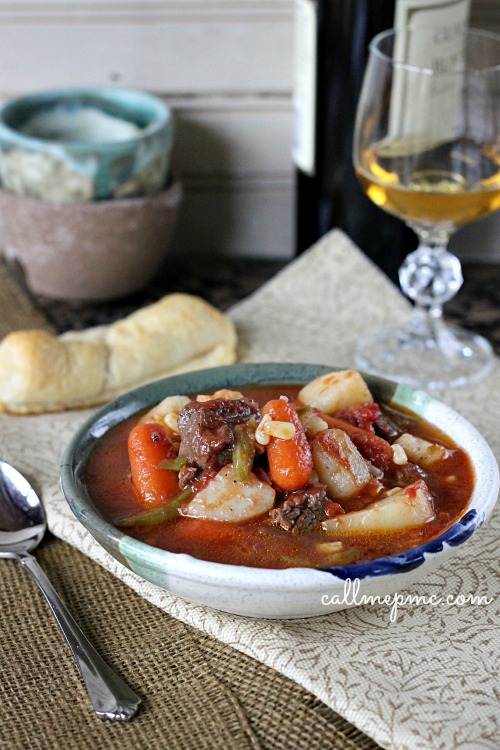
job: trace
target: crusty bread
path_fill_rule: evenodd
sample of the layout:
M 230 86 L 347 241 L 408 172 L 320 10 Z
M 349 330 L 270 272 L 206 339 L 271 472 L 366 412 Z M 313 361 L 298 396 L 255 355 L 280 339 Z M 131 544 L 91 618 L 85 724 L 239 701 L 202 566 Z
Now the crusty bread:
M 231 363 L 235 360 L 236 334 L 232 323 L 218 310 L 198 297 L 184 294 L 171 294 L 115 323 L 67 333 L 57 336 L 41 330 L 21 331 L 8 334 L 0 344 L 0 410 L 21 414 L 57 411 L 103 403 L 134 387 L 162 377 L 191 370 Z

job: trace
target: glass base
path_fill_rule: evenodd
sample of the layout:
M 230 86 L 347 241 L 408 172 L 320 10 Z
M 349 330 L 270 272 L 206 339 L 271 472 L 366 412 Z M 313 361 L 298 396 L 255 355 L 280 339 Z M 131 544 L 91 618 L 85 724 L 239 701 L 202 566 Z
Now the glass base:
M 411 321 L 405 326 L 391 325 L 368 333 L 358 341 L 356 352 L 356 365 L 361 370 L 427 390 L 431 390 L 462 386 L 480 380 L 491 371 L 495 358 L 491 345 L 483 337 L 455 326 L 447 326 L 441 321 L 428 321 L 426 325 L 422 325 L 422 321 Z

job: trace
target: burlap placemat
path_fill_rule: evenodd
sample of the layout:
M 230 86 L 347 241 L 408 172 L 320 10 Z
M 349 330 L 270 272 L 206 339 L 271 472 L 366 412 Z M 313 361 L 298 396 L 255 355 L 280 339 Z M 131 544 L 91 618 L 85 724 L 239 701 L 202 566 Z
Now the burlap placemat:
M 162 610 L 274 668 L 307 689 L 386 748 L 400 750 L 497 749 L 499 743 L 497 694 L 500 582 L 498 578 L 498 513 L 451 561 L 418 585 L 418 593 L 481 594 L 492 600 L 488 608 L 404 608 L 393 624 L 385 607 L 362 607 L 311 620 L 264 622 L 240 618 L 193 605 L 141 580 L 109 557 L 76 522 L 63 499 L 57 481 L 59 457 L 70 436 L 89 414 L 83 412 L 43 417 L 19 419 L 4 416 L 0 421 L 4 455 L 36 480 L 46 505 L 53 533 L 78 547 Z M 406 316 L 408 308 L 400 294 L 341 233 L 335 231 L 231 312 L 240 332 L 240 355 L 243 360 L 320 361 L 340 366 L 352 365 L 353 341 L 367 326 Z M 443 398 L 477 425 L 499 457 L 498 421 L 500 417 L 499 367 L 478 386 L 443 394 Z
M 126 750 L 282 750 L 329 748 L 333 750 L 376 750 L 376 745 L 304 689 L 272 669 L 168 615 L 147 602 L 77 550 L 52 537 L 39 547 L 37 558 L 74 615 L 103 657 L 122 675 L 144 700 L 139 713 L 129 725 L 101 721 L 94 716 L 85 690 L 62 636 L 44 600 L 19 564 L 14 561 L 2 561 L 0 623 L 1 653 L 0 706 L 0 748 L 11 750 L 83 749 Z

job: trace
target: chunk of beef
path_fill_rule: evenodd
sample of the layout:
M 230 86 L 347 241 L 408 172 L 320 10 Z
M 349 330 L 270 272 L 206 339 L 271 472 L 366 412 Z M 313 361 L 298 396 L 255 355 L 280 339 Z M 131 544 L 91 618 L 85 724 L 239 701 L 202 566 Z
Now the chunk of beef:
M 205 488 L 208 483 L 217 475 L 217 468 L 215 464 L 205 469 L 204 469 L 192 464 L 188 464 L 183 467 L 179 473 L 179 486 L 181 490 L 192 489 L 195 493 Z
M 179 477 L 179 486 L 181 490 L 185 490 L 191 486 L 193 481 L 197 476 L 199 472 L 199 467 L 189 464 L 188 464 L 180 470 L 178 477 Z
M 376 433 L 392 443 L 396 439 L 406 432 L 412 433 L 415 425 L 413 419 L 400 413 L 395 413 L 390 409 L 384 408 L 383 412 L 379 418 L 375 421 L 374 426 Z
M 279 506 L 271 511 L 270 515 L 274 523 L 286 531 L 295 535 L 305 532 L 310 531 L 326 518 L 325 506 L 329 499 L 326 493 L 326 487 L 318 482 L 307 486 L 302 490 L 291 493 L 287 493 L 286 498 Z
M 374 421 L 374 426 L 376 433 L 388 441 L 392 442 L 399 437 L 402 433 L 394 421 L 390 419 L 385 415 L 383 414 Z
M 395 467 L 386 473 L 386 480 L 387 484 L 396 487 L 405 487 L 418 481 L 423 479 L 425 480 L 427 476 L 425 471 L 415 464 L 409 462 L 404 465 Z
M 252 416 L 260 420 L 260 413 L 258 405 L 250 399 L 245 398 L 234 400 L 219 398 L 203 402 L 191 401 L 179 413 L 178 426 L 181 437 L 179 454 L 187 457 L 189 462 L 203 469 L 216 466 L 220 468 L 231 461 L 234 442 L 234 429 L 236 425 L 247 423 Z

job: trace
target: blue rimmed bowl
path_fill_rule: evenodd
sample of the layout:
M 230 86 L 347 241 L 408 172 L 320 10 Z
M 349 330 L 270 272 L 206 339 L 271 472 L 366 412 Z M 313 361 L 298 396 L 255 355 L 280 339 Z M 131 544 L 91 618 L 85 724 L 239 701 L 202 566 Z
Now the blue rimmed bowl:
M 409 409 L 437 427 L 468 452 L 474 469 L 476 481 L 472 497 L 463 517 L 442 535 L 427 544 L 399 555 L 352 566 L 325 569 L 293 568 L 282 570 L 260 569 L 202 561 L 187 554 L 171 553 L 137 541 L 108 523 L 94 506 L 85 483 L 85 468 L 90 454 L 100 438 L 121 421 L 171 395 L 194 392 L 209 392 L 221 388 L 236 388 L 247 385 L 303 383 L 337 368 L 318 365 L 278 363 L 261 363 L 228 366 L 184 374 L 158 381 L 134 390 L 103 407 L 78 431 L 65 452 L 61 467 L 62 488 L 72 510 L 80 522 L 113 557 L 143 578 L 190 601 L 239 615 L 268 618 L 298 618 L 322 615 L 345 608 L 361 600 L 363 596 L 385 596 L 407 588 L 444 562 L 480 527 L 490 514 L 497 499 L 500 484 L 498 466 L 486 441 L 472 425 L 450 407 L 422 392 L 378 377 L 364 375 L 375 399 Z M 352 588 L 347 596 L 346 579 L 356 582 L 356 595 L 353 602 Z
M 0 176 L 4 190 L 16 195 L 57 202 L 91 201 L 128 198 L 159 193 L 167 184 L 174 133 L 172 112 L 166 103 L 154 96 L 142 91 L 118 88 L 90 87 L 45 91 L 24 96 L 8 102 L 0 110 Z

